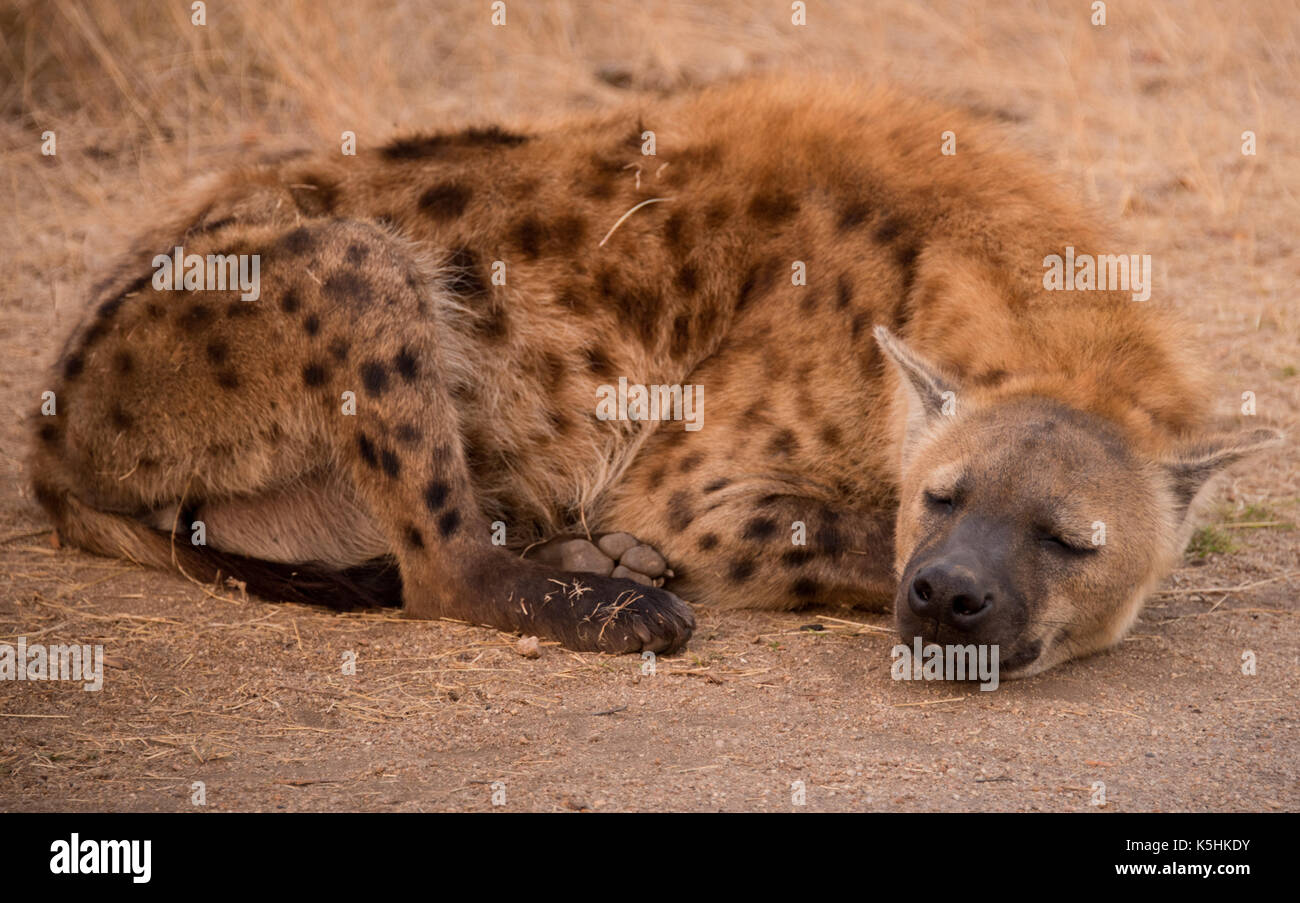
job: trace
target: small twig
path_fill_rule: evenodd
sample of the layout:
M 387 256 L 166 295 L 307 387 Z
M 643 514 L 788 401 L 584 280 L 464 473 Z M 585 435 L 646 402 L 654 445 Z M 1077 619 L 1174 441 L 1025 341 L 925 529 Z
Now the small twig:
M 894 704 L 890 707 L 902 707 L 925 706 L 963 700 L 967 697 L 960 696 L 958 697 L 952 697 L 939 700 L 916 702 L 902 703 Z
M 641 202 L 634 206 L 621 216 L 617 222 L 612 226 L 603 239 L 599 242 L 598 246 L 603 247 L 616 230 L 634 213 L 641 208 L 650 204 L 669 201 L 673 198 L 652 198 Z
M 1232 587 L 1208 587 L 1166 590 L 1158 591 L 1153 595 L 1160 596 L 1169 596 L 1218 593 L 1236 593 L 1271 583 L 1289 579 L 1300 574 L 1300 571 L 1294 571 L 1284 574 Z

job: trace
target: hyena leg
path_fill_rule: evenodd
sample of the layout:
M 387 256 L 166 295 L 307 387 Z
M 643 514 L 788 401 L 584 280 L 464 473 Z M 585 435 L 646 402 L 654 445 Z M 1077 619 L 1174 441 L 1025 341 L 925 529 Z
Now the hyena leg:
M 356 499 L 388 541 L 401 573 L 404 608 L 414 616 L 455 618 L 555 638 L 571 648 L 614 652 L 674 650 L 684 644 L 694 626 L 690 608 L 670 593 L 617 578 L 571 572 L 530 562 L 492 545 L 462 448 L 459 420 L 441 364 L 436 285 L 409 247 L 371 224 L 340 220 L 312 222 L 282 233 L 246 232 L 235 252 L 260 255 L 261 298 L 242 302 L 229 292 L 164 293 L 145 286 L 95 329 L 94 348 L 74 345 L 75 366 L 64 366 L 70 410 L 60 445 L 67 491 L 117 512 L 252 496 L 322 471 L 353 484 Z
M 865 513 L 804 493 L 798 484 L 779 477 L 734 479 L 702 470 L 688 480 L 655 488 L 655 479 L 642 483 L 634 467 L 625 486 L 614 495 L 601 525 L 634 533 L 661 550 L 676 574 L 667 587 L 698 602 L 732 608 L 794 609 L 813 604 L 851 605 L 887 610 L 891 603 L 896 583 L 892 573 L 892 514 L 886 510 Z

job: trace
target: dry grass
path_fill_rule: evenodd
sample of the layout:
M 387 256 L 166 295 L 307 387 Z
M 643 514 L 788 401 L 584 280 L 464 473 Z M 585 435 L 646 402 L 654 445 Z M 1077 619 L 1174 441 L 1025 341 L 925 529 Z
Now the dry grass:
M 1107 27 L 1090 26 L 1086 2 L 813 2 L 806 29 L 790 26 L 786 3 L 508 3 L 508 26 L 492 28 L 486 2 L 209 0 L 205 28 L 189 24 L 187 2 L 11 0 L 0 5 L 0 198 L 0 383 L 10 414 L 0 434 L 0 642 L 21 636 L 106 644 L 109 690 L 95 695 L 55 685 L 0 685 L 0 807 L 187 808 L 191 780 L 207 780 L 215 808 L 484 808 L 482 783 L 507 778 L 516 807 L 543 808 L 782 808 L 791 777 L 807 778 L 814 808 L 1087 808 L 1090 781 L 1103 776 L 1117 808 L 1296 807 L 1296 546 L 1300 365 L 1300 156 L 1291 130 L 1300 119 L 1300 16 L 1293 2 L 1111 2 Z M 402 128 L 551 116 L 624 102 L 635 96 L 765 70 L 835 70 L 890 78 L 993 114 L 1154 256 L 1159 291 L 1191 316 L 1218 378 L 1213 403 L 1227 423 L 1237 422 L 1242 391 L 1256 392 L 1260 421 L 1286 430 L 1293 443 L 1237 471 L 1221 493 L 1218 520 L 1239 551 L 1207 549 L 1203 564 L 1177 572 L 1120 650 L 987 695 L 890 684 L 888 619 L 867 615 L 704 613 L 689 652 L 643 680 L 637 660 L 572 654 L 545 643 L 540 660 L 521 659 L 509 638 L 468 626 L 275 606 L 50 547 L 23 478 L 24 419 L 44 386 L 44 370 L 96 272 L 171 188 L 258 147 L 336 146 L 344 129 L 371 145 Z M 1242 686 L 1236 663 L 1243 647 L 1260 653 L 1261 683 Z M 359 677 L 340 676 L 341 651 L 358 652 Z M 1240 155 L 1241 132 L 1258 133 L 1258 157 Z M 57 133 L 58 157 L 39 155 L 44 130 Z

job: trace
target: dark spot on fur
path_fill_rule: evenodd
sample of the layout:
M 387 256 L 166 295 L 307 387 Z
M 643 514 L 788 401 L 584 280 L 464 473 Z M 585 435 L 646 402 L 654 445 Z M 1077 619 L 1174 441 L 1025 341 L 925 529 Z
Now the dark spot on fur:
M 721 478 L 710 482 L 703 487 L 703 492 L 707 494 L 719 491 L 730 484 L 731 480 L 725 478 Z
M 126 301 L 125 293 L 104 302 L 97 309 L 97 317 L 103 321 L 110 321 L 118 312 Z
M 301 307 L 301 302 L 296 290 L 291 288 L 284 293 L 280 299 L 280 307 L 285 313 L 292 314 L 296 313 Z
M 315 336 L 319 333 L 321 325 L 319 317 L 314 314 L 310 314 L 303 320 L 303 326 L 306 333 L 310 336 Z
M 747 540 L 759 541 L 769 539 L 778 532 L 778 527 L 776 522 L 773 518 L 760 517 L 752 519 L 745 524 L 741 537 Z
M 216 381 L 221 388 L 228 390 L 235 390 L 239 388 L 240 382 L 238 376 L 233 369 L 227 367 L 218 370 L 215 374 Z
M 64 361 L 64 379 L 74 379 L 80 376 L 82 371 L 86 369 L 86 360 L 80 355 L 73 355 Z
M 413 445 L 418 443 L 422 437 L 420 430 L 414 425 L 410 423 L 404 423 L 399 425 L 395 431 L 398 440 L 404 443 Z
M 560 217 L 552 223 L 548 231 L 550 240 L 556 253 L 564 254 L 576 252 L 585 238 L 587 231 L 587 222 L 578 215 L 566 215 Z
M 915 267 L 915 264 L 921 250 L 919 246 L 913 243 L 899 243 L 896 247 L 895 259 L 898 264 L 905 272 L 905 277 L 909 282 L 912 277 L 909 272 Z
M 133 356 L 129 350 L 121 349 L 114 353 L 113 362 L 113 368 L 118 375 L 125 376 L 134 372 L 135 366 L 135 361 Z
M 818 435 L 822 442 L 833 448 L 838 448 L 842 443 L 842 434 L 838 426 L 831 424 L 824 424 L 820 430 Z
M 657 332 L 662 301 L 659 293 L 654 287 L 646 285 L 620 286 L 612 270 L 607 268 L 598 273 L 597 284 L 601 296 L 613 303 L 616 315 L 624 328 L 634 332 L 647 344 L 653 342 Z
M 704 456 L 702 452 L 694 452 L 682 458 L 679 464 L 679 471 L 682 473 L 688 473 L 695 469 L 703 460 Z
M 383 470 L 388 477 L 396 479 L 400 473 L 400 460 L 397 455 L 393 450 L 385 448 L 380 451 L 380 461 Z
M 458 529 L 461 523 L 461 516 L 458 509 L 451 509 L 440 516 L 437 522 L 438 528 L 441 536 L 446 539 L 453 535 Z
M 521 253 L 528 259 L 536 259 L 540 253 L 542 241 L 542 226 L 539 220 L 533 215 L 528 215 L 516 222 L 511 229 L 512 240 Z
M 414 382 L 419 376 L 419 367 L 417 358 L 407 347 L 403 347 L 394 358 L 394 366 L 401 378 L 408 383 Z
M 692 294 L 697 290 L 699 277 L 697 268 L 691 264 L 684 264 L 677 272 L 675 281 L 678 288 L 683 294 Z
M 199 331 L 209 324 L 213 318 L 212 310 L 200 302 L 194 302 L 179 317 L 179 324 L 182 328 L 191 333 Z
M 733 213 L 733 209 L 730 200 L 725 197 L 718 197 L 713 200 L 705 210 L 705 224 L 708 229 L 715 230 L 724 226 Z
M 61 431 L 57 424 L 53 423 L 43 423 L 38 429 L 38 436 L 41 441 L 46 444 L 53 444 L 58 442 L 61 436 Z
M 227 362 L 229 355 L 229 348 L 225 341 L 218 339 L 213 339 L 207 343 L 205 350 L 206 355 L 209 362 L 215 365 L 220 365 Z
M 745 278 L 740 287 L 735 311 L 738 313 L 745 309 L 752 301 L 770 291 L 774 282 L 780 262 L 774 258 L 763 265 L 755 264 L 747 270 Z
M 368 436 L 364 433 L 359 433 L 357 438 L 358 450 L 363 460 L 369 467 L 378 469 L 379 464 L 377 451 L 375 446 Z
M 906 226 L 905 222 L 898 217 L 890 215 L 886 217 L 876 228 L 873 234 L 873 238 L 882 244 L 891 242 L 904 232 Z
M 843 549 L 843 537 L 838 528 L 830 524 L 824 524 L 815 531 L 814 538 L 819 549 L 826 554 L 832 556 L 838 555 Z
M 460 216 L 464 211 L 470 200 L 472 193 L 468 187 L 454 182 L 444 182 L 427 189 L 418 199 L 418 206 L 425 215 L 437 221 L 444 221 Z
M 479 312 L 479 316 L 474 325 L 475 333 L 488 342 L 500 342 L 509 334 L 509 315 L 504 299 L 495 297 Z
M 751 558 L 734 559 L 730 564 L 728 571 L 728 578 L 734 582 L 742 582 L 747 580 L 755 574 L 756 566 L 755 561 Z
M 314 249 L 316 243 L 315 238 L 307 227 L 298 227 L 285 234 L 280 241 L 281 247 L 290 254 L 298 255 L 307 253 Z
M 416 527 L 412 525 L 407 525 L 406 530 L 406 540 L 409 547 L 416 549 L 423 549 L 425 545 L 422 532 Z
M 781 561 L 784 566 L 791 568 L 797 568 L 805 566 L 816 557 L 816 553 L 805 548 L 795 548 L 785 552 L 781 557 Z
M 766 453 L 773 456 L 787 457 L 798 449 L 798 443 L 795 434 L 790 429 L 782 429 L 772 436 L 766 446 Z
M 690 494 L 686 491 L 680 490 L 673 493 L 669 498 L 667 511 L 669 523 L 672 529 L 679 532 L 685 530 L 694 519 L 695 515 L 690 502 Z
M 443 507 L 450 494 L 450 488 L 446 483 L 434 480 L 425 488 L 424 498 L 426 506 L 431 513 L 435 513 Z
M 348 356 L 350 345 L 347 340 L 340 338 L 336 338 L 330 342 L 328 349 L 329 353 L 336 361 L 341 362 L 345 361 Z
M 161 319 L 165 316 L 166 310 L 164 306 L 157 302 L 150 302 L 146 308 L 147 315 L 152 319 L 156 320 Z
M 622 174 L 625 168 L 625 164 L 622 160 L 603 156 L 599 154 L 592 154 L 589 158 L 589 162 L 593 170 L 601 175 L 608 176 L 617 176 Z
M 387 368 L 380 362 L 370 361 L 362 365 L 361 372 L 364 387 L 371 396 L 379 396 L 386 392 L 389 386 L 389 376 Z
M 692 345 L 693 331 L 693 326 L 691 317 L 685 313 L 674 318 L 670 352 L 675 357 L 685 356 L 690 350 Z
M 318 387 L 324 384 L 328 378 L 328 372 L 325 366 L 319 363 L 310 363 L 304 367 L 302 372 L 304 384 L 309 387 Z
M 820 586 L 817 581 L 809 578 L 799 578 L 791 585 L 791 591 L 794 596 L 802 600 L 810 600 L 816 597 L 820 592 Z
M 380 153 L 386 160 L 397 161 L 446 157 L 459 151 L 466 151 L 516 147 L 530 140 L 527 136 L 507 131 L 494 125 L 484 128 L 470 128 L 460 132 L 410 136 L 397 139 L 381 148 Z
M 666 245 L 675 252 L 682 252 L 688 248 L 688 225 L 686 213 L 676 209 L 665 220 L 662 227 L 663 231 L 663 238 Z
M 748 210 L 750 216 L 769 225 L 779 223 L 788 219 L 799 211 L 799 200 L 785 190 L 778 190 L 770 193 L 756 195 L 751 199 Z
M 590 346 L 583 349 L 588 369 L 594 374 L 604 376 L 612 376 L 616 371 L 615 365 L 605 351 L 598 347 Z
M 359 265 L 365 260 L 369 253 L 370 248 L 358 243 L 353 243 L 348 246 L 345 255 L 345 263 L 352 265 Z
M 837 230 L 846 231 L 855 228 L 865 222 L 870 215 L 871 209 L 865 202 L 856 201 L 847 205 L 841 211 L 837 223 Z
M 340 270 L 327 277 L 322 287 L 325 296 L 339 303 L 348 303 L 361 306 L 369 305 L 372 300 L 372 289 L 367 279 L 354 271 Z
M 61 512 L 64 508 L 63 493 L 47 483 L 37 481 L 33 486 L 34 498 L 47 510 L 53 512 Z
M 839 278 L 837 284 L 837 292 L 836 303 L 838 308 L 843 309 L 848 307 L 852 301 L 854 292 L 852 283 L 848 274 L 842 274 Z
M 118 403 L 114 403 L 111 408 L 110 413 L 110 419 L 114 428 L 125 431 L 130 429 L 134 426 L 135 420 Z
M 709 551 L 717 547 L 719 543 L 719 538 L 716 534 L 710 533 L 706 533 L 701 536 L 698 543 L 698 547 L 703 551 Z

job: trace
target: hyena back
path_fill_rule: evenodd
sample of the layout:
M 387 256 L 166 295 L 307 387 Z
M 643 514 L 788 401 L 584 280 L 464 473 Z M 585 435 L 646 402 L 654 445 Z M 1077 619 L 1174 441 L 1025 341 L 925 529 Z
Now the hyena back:
M 271 597 L 399 602 L 415 616 L 449 616 L 556 638 L 575 649 L 676 650 L 689 637 L 694 617 L 679 597 L 726 606 L 790 608 L 812 603 L 894 604 L 903 635 L 1000 644 L 1006 670 L 1027 674 L 1118 640 L 1185 540 L 1190 502 L 1210 474 L 1273 437 L 1204 440 L 1204 397 L 1177 326 L 1156 308 L 1117 291 L 1046 292 L 1042 259 L 1067 247 L 1104 254 L 1103 233 L 1040 173 L 971 117 L 882 89 L 775 81 L 735 84 L 548 129 L 476 128 L 400 139 L 354 156 L 293 156 L 226 175 L 149 234 L 96 298 L 57 364 L 57 414 L 39 419 L 32 469 L 36 495 L 71 543 L 208 579 L 229 574 Z M 259 255 L 258 300 L 217 289 L 155 289 L 153 260 L 179 246 L 188 254 Z M 621 379 L 638 386 L 702 386 L 703 427 L 596 417 L 598 393 Z M 622 553 L 520 557 L 534 541 L 579 530 L 636 535 L 674 563 L 667 588 L 613 563 Z M 939 153 L 944 131 L 957 135 L 957 154 Z

